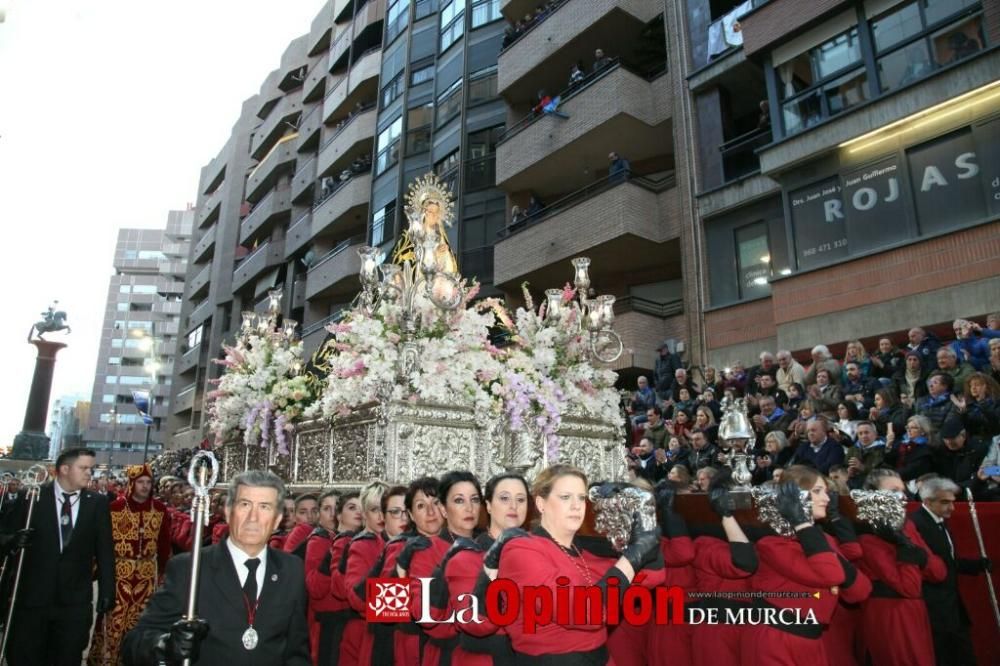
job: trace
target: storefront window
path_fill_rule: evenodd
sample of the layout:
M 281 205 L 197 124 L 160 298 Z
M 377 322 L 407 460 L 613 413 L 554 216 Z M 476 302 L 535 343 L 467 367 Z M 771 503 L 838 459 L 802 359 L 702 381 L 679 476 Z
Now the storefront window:
M 771 261 L 766 224 L 761 221 L 735 230 L 741 298 L 746 299 L 764 296 L 770 293 Z

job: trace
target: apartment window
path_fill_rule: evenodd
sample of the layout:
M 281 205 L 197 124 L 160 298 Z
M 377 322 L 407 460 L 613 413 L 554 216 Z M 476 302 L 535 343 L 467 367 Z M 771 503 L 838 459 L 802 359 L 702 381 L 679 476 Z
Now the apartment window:
M 139 260 L 165 260 L 166 258 L 162 251 L 154 250 L 156 251 L 148 250 L 139 250 L 137 254 Z
M 464 188 L 469 191 L 491 188 L 495 185 L 495 152 L 498 139 L 504 128 L 503 124 L 492 128 L 469 134 L 467 163 Z
M 476 72 L 471 74 L 468 88 L 469 94 L 468 104 L 471 106 L 477 103 L 487 101 L 496 98 L 497 94 L 497 70 L 496 65 Z
M 115 403 L 116 399 L 115 394 L 103 394 L 102 399 L 102 403 Z
M 460 161 L 460 153 L 457 149 L 436 163 L 434 167 L 435 172 L 438 176 L 452 192 L 457 192 L 458 168 Z
M 418 85 L 427 81 L 433 80 L 435 68 L 433 64 L 413 69 L 410 76 L 411 85 Z
M 502 18 L 500 11 L 500 0 L 474 0 L 472 4 L 472 28 L 474 29 Z
M 876 55 L 879 81 L 882 91 L 894 90 L 923 78 L 938 68 L 957 62 L 982 50 L 986 44 L 981 15 L 968 16 L 969 8 L 978 6 L 978 2 L 931 0 L 918 0 L 896 7 L 870 21 Z
M 402 116 L 399 116 L 384 130 L 379 135 L 377 144 L 376 171 L 376 175 L 380 174 L 398 162 L 399 154 L 399 141 L 402 130 Z
M 118 356 L 112 356 L 108 358 L 108 364 L 111 365 L 120 365 L 122 361 L 122 357 Z
M 786 134 L 793 134 L 808 128 L 861 102 L 868 98 L 867 75 L 863 65 L 858 30 L 855 26 L 826 41 L 803 52 L 777 67 L 779 97 L 782 101 L 781 109 Z
M 447 49 L 462 36 L 464 32 L 466 0 L 451 0 L 441 9 L 440 16 L 441 25 L 440 38 L 440 46 L 439 51 L 443 53 Z
M 148 343 L 141 339 L 127 338 L 124 342 L 125 348 L 130 349 L 137 349 L 145 351 L 145 349 Z
M 132 288 L 132 292 L 138 294 L 154 294 L 158 293 L 157 285 L 134 285 Z
M 740 295 L 741 299 L 749 299 L 768 295 L 770 291 L 769 279 L 771 275 L 771 261 L 767 231 L 767 225 L 763 222 L 756 222 L 735 230 L 735 241 L 736 245 Z
M 408 110 L 407 123 L 406 155 L 413 155 L 428 151 L 430 147 L 431 129 L 431 123 L 433 116 L 433 103 L 428 103 Z
M 459 114 L 461 110 L 462 98 L 462 79 L 459 79 L 437 97 L 437 118 L 436 125 L 440 127 Z
M 131 286 L 129 285 L 121 285 L 119 290 L 121 294 L 122 293 L 127 294 L 131 292 Z
M 435 12 L 438 4 L 437 0 L 417 0 L 414 4 L 414 20 L 418 20 L 427 16 Z
M 387 229 L 391 232 L 394 224 L 395 200 L 385 206 L 374 213 L 372 220 L 372 233 L 371 246 L 379 246 L 386 238 L 386 233 Z
M 187 348 L 191 349 L 200 345 L 202 338 L 203 326 L 199 326 L 187 334 Z
M 122 348 L 123 346 L 123 340 L 119 338 L 116 338 L 111 340 L 111 347 L 114 348 Z
M 121 376 L 119 379 L 119 384 L 126 385 L 142 385 L 149 384 L 151 380 L 147 377 L 143 376 Z
M 117 384 L 118 382 L 118 376 L 116 375 L 107 375 L 106 378 L 105 383 L 108 384 Z
M 386 31 L 385 44 L 387 45 L 391 42 L 406 28 L 408 20 L 409 0 L 395 0 L 391 1 L 386 11 Z
M 402 94 L 405 88 L 404 72 L 400 72 L 382 89 L 381 98 L 382 109 L 386 108 Z
M 118 303 L 116 306 L 116 310 L 119 312 L 126 312 L 130 310 L 129 303 L 125 302 L 127 303 Z

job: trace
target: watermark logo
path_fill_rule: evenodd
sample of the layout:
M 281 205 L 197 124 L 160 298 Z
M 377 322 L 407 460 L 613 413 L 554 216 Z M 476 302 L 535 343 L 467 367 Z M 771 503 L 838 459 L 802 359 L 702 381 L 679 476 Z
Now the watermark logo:
M 408 578 L 368 578 L 366 582 L 366 621 L 371 622 L 391 623 L 409 620 L 410 583 Z

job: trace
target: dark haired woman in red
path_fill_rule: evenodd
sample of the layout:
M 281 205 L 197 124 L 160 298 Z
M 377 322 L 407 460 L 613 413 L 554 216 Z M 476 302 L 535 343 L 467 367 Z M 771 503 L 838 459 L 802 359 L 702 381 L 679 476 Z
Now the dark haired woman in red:
M 871 590 L 870 582 L 838 550 L 832 537 L 828 538 L 812 521 L 825 519 L 830 501 L 825 480 L 812 468 L 795 465 L 784 470 L 783 483 L 772 499 L 777 515 L 762 509 L 761 516 L 773 530 L 755 543 L 760 565 L 752 580 L 755 590 L 787 594 L 754 600 L 754 606 L 761 611 L 779 611 L 788 609 L 799 612 L 799 622 L 785 621 L 753 626 L 744 637 L 743 662 L 763 665 L 796 666 L 805 663 L 830 663 L 821 637 L 825 626 L 829 624 L 841 597 L 850 602 L 862 601 Z M 807 513 L 800 493 L 801 489 L 806 491 L 811 505 L 811 516 Z
M 336 491 L 329 491 L 322 494 L 319 499 L 319 524 L 306 541 L 305 572 L 306 585 L 309 596 L 309 606 L 308 611 L 310 642 L 310 651 L 314 665 L 318 660 L 318 651 L 320 632 L 320 626 L 315 612 L 329 610 L 324 606 L 333 600 L 327 593 L 329 589 L 329 562 L 327 558 L 331 557 L 330 550 L 337 532 L 337 515 L 336 508 L 339 495 Z M 325 574 L 320 573 L 320 568 L 326 558 Z
M 345 599 L 338 598 L 332 593 L 331 572 L 347 544 L 362 524 L 358 492 L 345 493 L 337 499 L 335 507 L 338 527 L 341 531 L 326 543 L 318 537 L 307 543 L 306 556 L 306 584 L 309 595 L 310 614 L 314 617 L 318 626 L 318 632 L 314 660 L 318 665 L 336 664 L 339 656 L 339 643 L 349 612 Z

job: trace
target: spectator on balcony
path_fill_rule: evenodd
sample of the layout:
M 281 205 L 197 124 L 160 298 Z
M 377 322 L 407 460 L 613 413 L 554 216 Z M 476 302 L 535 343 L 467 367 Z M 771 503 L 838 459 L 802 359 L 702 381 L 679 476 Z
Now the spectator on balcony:
M 806 374 L 804 385 L 808 387 L 816 383 L 816 377 L 819 369 L 825 368 L 829 371 L 829 375 L 832 383 L 840 382 L 841 370 L 839 362 L 833 358 L 827 346 L 821 344 L 813 347 L 811 351 L 812 363 Z
M 919 351 L 909 350 L 904 357 L 904 366 L 894 375 L 893 382 L 895 390 L 901 401 L 908 406 L 915 404 L 916 400 L 926 395 L 927 391 L 925 382 L 927 374 L 923 366 L 923 357 Z
M 748 399 L 748 403 L 754 412 L 759 404 L 760 399 L 767 397 L 774 399 L 777 405 L 784 406 L 788 401 L 788 397 L 786 393 L 778 388 L 775 379 L 770 375 L 764 374 L 759 376 L 758 381 L 758 385 Z
M 908 350 L 917 352 L 920 356 L 921 360 L 921 364 L 925 372 L 930 372 L 935 366 L 935 354 L 937 350 L 941 345 L 935 336 L 928 334 L 923 328 L 915 327 L 908 332 L 908 337 L 909 341 Z
M 530 218 L 538 215 L 544 210 L 544 206 L 535 195 L 531 194 L 526 212 L 526 217 Z
M 766 131 L 771 129 L 771 121 L 769 108 L 769 104 L 767 100 L 760 100 L 759 105 L 760 113 L 758 123 L 758 131 Z
M 630 162 L 626 159 L 622 157 L 616 152 L 611 152 L 608 157 L 609 161 L 609 181 L 614 182 L 618 182 L 626 180 L 630 176 L 631 167 Z
M 713 366 L 704 366 L 702 373 L 702 378 L 701 389 L 703 393 L 708 390 L 710 390 L 715 394 L 721 393 L 722 387 L 722 382 L 718 374 L 717 369 Z
M 825 367 L 816 372 L 816 383 L 809 386 L 807 390 L 809 398 L 816 412 L 831 420 L 837 420 L 837 408 L 843 399 L 842 391 L 833 381 L 833 373 Z
M 501 51 L 505 49 L 511 45 L 516 39 L 518 35 L 515 31 L 515 26 L 506 26 L 504 33 L 501 46 Z
M 747 376 L 742 362 L 737 360 L 732 363 L 730 369 L 724 370 L 725 376 L 723 382 L 724 391 L 728 392 L 732 392 L 734 397 L 741 397 L 745 395 L 747 387 Z
M 512 231 L 518 229 L 524 225 L 526 221 L 526 217 L 519 206 L 513 205 L 511 211 L 511 222 L 508 230 Z
M 871 363 L 868 354 L 860 340 L 852 340 L 847 345 L 845 351 L 844 365 L 852 361 L 857 363 L 862 377 L 870 377 Z M 841 383 L 843 383 L 846 377 L 846 370 L 842 370 Z
M 961 361 L 971 364 L 975 370 L 982 370 L 989 362 L 989 353 L 988 342 L 983 338 L 975 336 L 972 322 L 960 319 L 952 323 L 956 339 L 950 346 Z
M 856 427 L 856 439 L 853 445 L 849 447 L 845 455 L 845 461 L 847 465 L 848 479 L 847 484 L 850 489 L 861 489 L 869 472 L 881 466 L 885 453 L 885 441 L 880 437 L 875 424 L 869 421 L 860 421 Z M 905 422 L 900 427 L 900 431 L 905 430 Z
M 970 363 L 964 362 L 959 362 L 958 356 L 952 347 L 942 347 L 937 352 L 937 359 L 938 371 L 950 375 L 953 381 L 954 386 L 953 391 L 957 394 L 962 394 L 965 390 L 965 380 L 975 372 L 974 368 Z
M 759 354 L 759 364 L 751 368 L 748 373 L 748 384 L 747 389 L 748 393 L 753 394 L 757 393 L 757 388 L 759 384 L 759 378 L 763 375 L 768 375 L 775 380 L 774 384 L 776 385 L 776 375 L 778 367 L 775 362 L 775 356 L 770 352 L 764 351 Z
M 842 387 L 844 399 L 855 404 L 859 410 L 869 410 L 874 404 L 875 392 L 882 386 L 879 381 L 865 377 L 858 363 L 854 361 L 849 361 L 844 364 L 844 379 Z
M 817 469 L 823 474 L 828 474 L 831 466 L 844 464 L 844 447 L 829 436 L 830 425 L 827 419 L 821 416 L 815 416 L 806 425 L 806 441 L 798 446 L 790 464 L 805 464 Z
M 904 432 L 905 424 L 909 414 L 909 408 L 898 400 L 894 390 L 887 388 L 881 388 L 875 392 L 874 403 L 868 413 L 869 420 L 873 423 L 879 436 L 884 437 L 887 433 L 889 424 L 893 424 L 896 432 Z
M 572 89 L 579 85 L 584 81 L 585 77 L 582 66 L 582 63 L 578 62 L 571 67 L 571 70 L 568 83 L 568 88 Z
M 694 412 L 698 403 L 694 398 L 691 391 L 685 386 L 680 386 L 677 392 L 677 398 L 669 408 L 669 416 L 673 419 L 678 419 L 679 413 L 684 412 L 689 418 Z
M 787 393 L 793 384 L 804 384 L 806 373 L 805 368 L 793 358 L 790 351 L 786 350 L 779 350 L 776 355 L 776 359 L 778 366 L 775 375 L 776 380 L 779 388 Z
M 330 176 L 325 176 L 321 181 L 321 186 L 320 199 L 325 200 L 332 192 L 334 188 L 334 178 Z
M 637 381 L 637 390 L 633 393 L 630 410 L 633 427 L 645 423 L 647 418 L 647 410 L 656 405 L 656 396 L 649 384 L 647 377 L 641 375 Z
M 710 442 L 714 444 L 717 440 L 718 428 L 714 413 L 711 408 L 704 404 L 699 404 L 695 409 L 694 426 L 693 424 L 692 432 L 696 430 L 704 433 Z
M 762 441 L 767 435 L 773 432 L 784 433 L 792 423 L 793 415 L 788 413 L 778 405 L 772 396 L 763 396 L 758 402 L 760 412 L 751 417 L 751 424 L 758 437 L 758 441 Z
M 951 51 L 952 55 L 949 63 L 957 62 L 978 52 L 981 48 L 978 41 L 969 37 L 964 31 L 958 31 L 949 36 L 948 41 L 948 46 Z
M 959 417 L 953 397 L 953 393 L 955 389 L 955 383 L 953 377 L 945 371 L 936 371 L 930 375 L 927 381 L 928 395 L 917 402 L 915 413 L 928 419 L 932 428 L 931 432 L 936 433 L 947 419 Z
M 662 417 L 663 413 L 659 406 L 654 405 L 646 410 L 647 420 L 644 426 L 643 438 L 648 438 L 653 442 L 654 448 L 661 449 L 665 448 L 666 440 L 668 434 L 666 426 Z
M 988 442 L 1000 433 L 1000 385 L 984 373 L 976 372 L 966 380 L 966 395 L 962 397 L 956 397 L 953 402 L 969 436 L 975 439 Z
M 595 50 L 594 56 L 595 60 L 592 72 L 596 74 L 612 64 L 612 59 L 606 56 L 602 49 L 599 48 Z
M 674 371 L 674 380 L 671 385 L 669 392 L 668 400 L 675 402 L 681 401 L 680 392 L 681 389 L 687 389 L 690 397 L 693 398 L 698 395 L 698 393 L 686 369 L 681 366 Z
M 539 116 L 546 112 L 547 107 L 551 105 L 553 99 L 544 89 L 540 89 L 537 94 L 537 101 L 535 105 L 532 109 L 533 116 Z
M 942 477 L 950 479 L 963 488 L 970 488 L 977 484 L 977 473 L 988 451 L 990 441 L 971 437 L 960 419 L 956 418 L 947 421 L 943 424 L 939 433 L 941 445 L 933 451 L 933 471 Z
M 899 369 L 903 367 L 904 362 L 902 352 L 892 342 L 890 338 L 881 338 L 878 343 L 878 351 L 872 354 L 870 358 L 872 366 L 871 376 L 878 379 L 885 380 L 884 384 L 888 384 Z

